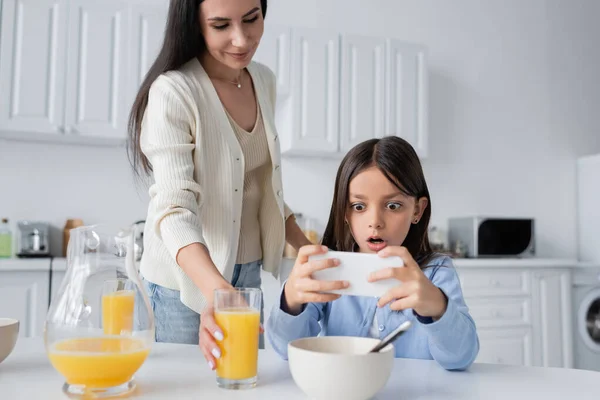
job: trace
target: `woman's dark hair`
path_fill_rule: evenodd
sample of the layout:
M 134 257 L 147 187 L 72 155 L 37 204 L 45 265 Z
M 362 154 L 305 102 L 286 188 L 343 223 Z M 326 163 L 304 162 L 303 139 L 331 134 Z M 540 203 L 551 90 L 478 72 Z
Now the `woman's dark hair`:
M 171 0 L 169 7 L 163 42 L 160 52 L 147 73 L 139 89 L 131 110 L 128 123 L 128 135 L 127 146 L 129 158 L 137 175 L 149 175 L 153 168 L 140 149 L 141 124 L 147 106 L 149 90 L 154 81 L 165 72 L 178 69 L 187 62 L 193 58 L 203 54 L 206 48 L 199 21 L 199 8 L 203 0 Z M 267 5 L 267 0 L 260 0 L 263 18 L 266 17 Z
M 356 251 L 356 244 L 349 227 L 345 222 L 345 218 L 349 205 L 349 185 L 353 178 L 366 169 L 373 166 L 377 167 L 386 177 L 393 184 L 403 193 L 418 200 L 423 197 L 427 198 L 428 204 L 417 224 L 412 224 L 403 244 L 422 268 L 432 258 L 433 254 L 428 235 L 428 229 L 431 213 L 431 200 L 420 161 L 413 147 L 405 140 L 395 136 L 390 136 L 379 139 L 370 139 L 357 145 L 349 151 L 342 161 L 337 173 L 333 199 L 328 223 L 323 236 L 322 244 L 333 250 L 342 251 Z

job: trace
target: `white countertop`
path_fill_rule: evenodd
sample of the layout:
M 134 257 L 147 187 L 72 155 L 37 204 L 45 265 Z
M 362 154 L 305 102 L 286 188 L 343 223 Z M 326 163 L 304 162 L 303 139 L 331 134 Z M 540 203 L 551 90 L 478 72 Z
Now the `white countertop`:
M 478 400 L 508 398 L 515 400 L 528 400 L 533 399 L 556 400 L 574 399 L 581 400 L 597 400 L 600 392 L 600 372 L 569 369 L 518 367 L 484 364 L 474 364 L 468 371 L 458 372 L 445 371 L 434 361 L 423 360 L 395 359 L 394 369 L 386 387 L 375 398 L 379 400 L 390 399 L 445 399 Z M 159 343 L 154 345 L 151 355 L 136 375 L 138 390 L 130 398 L 157 399 L 247 399 L 257 400 L 282 399 L 291 400 L 307 398 L 295 384 L 290 375 L 287 363 L 270 350 L 262 350 L 259 357 L 259 384 L 256 388 L 245 391 L 230 391 L 216 388 L 214 372 L 209 370 L 197 346 Z M 13 353 L 0 365 L 0 399 L 66 399 L 61 390 L 63 379 L 51 366 L 46 356 L 41 338 L 31 339 L 20 339 Z

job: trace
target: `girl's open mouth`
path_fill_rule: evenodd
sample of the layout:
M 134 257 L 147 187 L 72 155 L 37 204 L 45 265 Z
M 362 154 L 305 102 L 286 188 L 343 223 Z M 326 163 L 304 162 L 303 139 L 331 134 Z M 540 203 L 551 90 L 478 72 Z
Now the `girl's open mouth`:
M 377 236 L 372 236 L 367 239 L 367 245 L 371 251 L 377 252 L 381 250 L 387 246 L 387 242 L 383 239 Z

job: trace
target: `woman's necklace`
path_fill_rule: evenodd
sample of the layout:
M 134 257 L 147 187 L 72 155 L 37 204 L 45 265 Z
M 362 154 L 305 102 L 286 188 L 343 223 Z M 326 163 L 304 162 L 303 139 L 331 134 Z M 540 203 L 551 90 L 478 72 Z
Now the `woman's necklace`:
M 216 78 L 216 79 L 225 81 L 235 85 L 239 89 L 243 88 L 242 87 L 242 82 L 241 84 L 242 79 L 242 75 L 241 73 L 239 79 L 238 77 L 238 82 L 233 81 L 221 78 Z

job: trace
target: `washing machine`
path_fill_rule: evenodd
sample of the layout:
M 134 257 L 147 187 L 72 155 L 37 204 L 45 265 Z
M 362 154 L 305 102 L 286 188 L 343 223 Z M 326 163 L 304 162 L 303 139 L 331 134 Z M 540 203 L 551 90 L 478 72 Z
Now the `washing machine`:
M 574 329 L 573 338 L 574 350 L 573 355 L 574 367 L 580 369 L 600 371 L 600 265 L 583 265 L 574 270 L 573 279 L 573 305 L 574 309 L 573 320 L 575 325 Z

